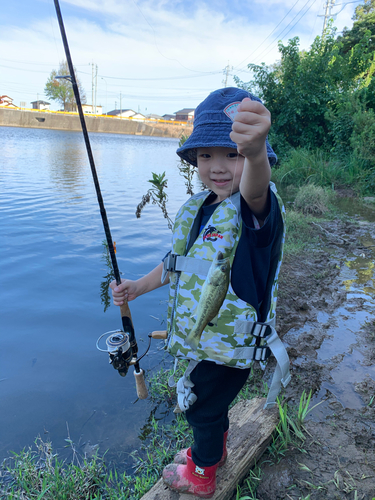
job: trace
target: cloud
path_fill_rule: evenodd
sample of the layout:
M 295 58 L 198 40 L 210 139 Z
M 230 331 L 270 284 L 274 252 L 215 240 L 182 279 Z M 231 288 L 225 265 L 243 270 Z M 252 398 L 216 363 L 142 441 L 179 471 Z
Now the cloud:
M 140 107 L 159 114 L 174 112 L 180 107 L 195 107 L 210 91 L 223 85 L 224 69 L 227 64 L 236 68 L 233 72 L 246 81 L 251 78 L 246 69 L 247 64 L 264 62 L 269 65 L 279 58 L 277 43 L 280 38 L 285 37 L 283 43 L 293 36 L 300 35 L 301 48 L 308 48 L 315 36 L 321 32 L 323 20 L 316 17 L 318 12 L 322 12 L 321 5 L 313 0 L 303 9 L 306 1 L 302 0 L 287 14 L 296 2 L 292 0 L 249 1 L 239 0 L 219 0 L 211 2 L 168 0 L 123 1 L 117 0 L 63 0 L 61 7 L 73 61 L 91 103 L 92 63 L 98 66 L 98 98 L 103 105 L 106 101 L 109 108 L 119 107 L 120 92 L 127 107 Z M 43 1 L 36 3 L 28 13 L 28 20 L 23 26 L 5 25 L 0 27 L 0 64 L 2 92 L 11 95 L 13 90 L 15 100 L 33 100 L 42 96 L 45 83 L 51 71 L 65 58 L 59 29 L 53 9 Z M 350 24 L 353 10 L 346 7 L 339 17 L 340 21 L 339 29 Z M 18 69 L 7 68 L 4 72 L 1 65 L 13 66 Z M 228 84 L 234 84 L 231 76 Z

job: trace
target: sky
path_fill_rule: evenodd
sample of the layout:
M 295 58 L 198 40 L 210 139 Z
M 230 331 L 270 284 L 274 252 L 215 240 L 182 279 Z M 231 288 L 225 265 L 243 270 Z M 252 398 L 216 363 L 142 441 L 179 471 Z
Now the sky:
M 321 35 L 326 0 L 173 0 L 59 0 L 73 63 L 85 91 L 88 105 L 93 101 L 93 80 L 97 106 L 102 104 L 104 113 L 116 109 L 130 109 L 145 114 L 172 114 L 183 108 L 194 108 L 212 91 L 225 86 L 235 86 L 234 74 L 246 83 L 252 79 L 247 64 L 273 63 L 279 60 L 278 41 L 286 45 L 289 39 L 298 35 L 301 49 L 308 49 L 316 36 Z M 51 102 L 51 109 L 58 110 L 60 106 L 43 95 L 45 84 L 52 70 L 57 70 L 65 55 L 53 0 L 2 0 L 1 5 L 0 28 L 0 95 L 8 95 L 18 107 L 24 101 L 29 108 L 31 102 L 39 99 Z M 332 11 L 337 32 L 353 24 L 352 18 L 355 8 L 360 2 L 338 0 Z

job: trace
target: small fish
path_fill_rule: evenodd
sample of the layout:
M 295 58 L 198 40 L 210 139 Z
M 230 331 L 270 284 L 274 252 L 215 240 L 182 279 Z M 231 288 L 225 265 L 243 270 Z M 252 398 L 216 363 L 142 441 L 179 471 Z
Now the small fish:
M 225 298 L 229 285 L 229 281 L 230 267 L 229 258 L 224 259 L 222 252 L 219 251 L 216 256 L 210 268 L 206 279 L 203 285 L 200 298 L 197 309 L 196 323 L 185 340 L 186 344 L 190 346 L 194 350 L 196 350 L 200 341 L 202 333 L 206 326 L 216 317 Z

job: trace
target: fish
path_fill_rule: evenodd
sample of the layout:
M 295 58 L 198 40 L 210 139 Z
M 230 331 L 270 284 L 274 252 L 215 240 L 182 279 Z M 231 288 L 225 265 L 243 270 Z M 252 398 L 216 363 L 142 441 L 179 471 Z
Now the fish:
M 194 326 L 185 339 L 185 343 L 195 351 L 200 341 L 203 331 L 206 327 L 217 315 L 223 303 L 228 290 L 230 278 L 230 263 L 229 258 L 224 259 L 223 253 L 219 251 L 212 263 L 205 281 L 203 285 L 197 308 L 196 321 Z

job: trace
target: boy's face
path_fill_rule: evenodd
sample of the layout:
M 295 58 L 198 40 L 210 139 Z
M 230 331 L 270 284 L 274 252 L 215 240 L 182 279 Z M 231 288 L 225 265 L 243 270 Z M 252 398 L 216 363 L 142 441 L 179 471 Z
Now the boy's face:
M 204 184 L 216 194 L 218 198 L 213 202 L 220 202 L 238 191 L 244 164 L 244 157 L 238 153 L 236 149 L 223 147 L 210 147 L 206 148 L 197 148 L 197 160 L 199 176 Z

